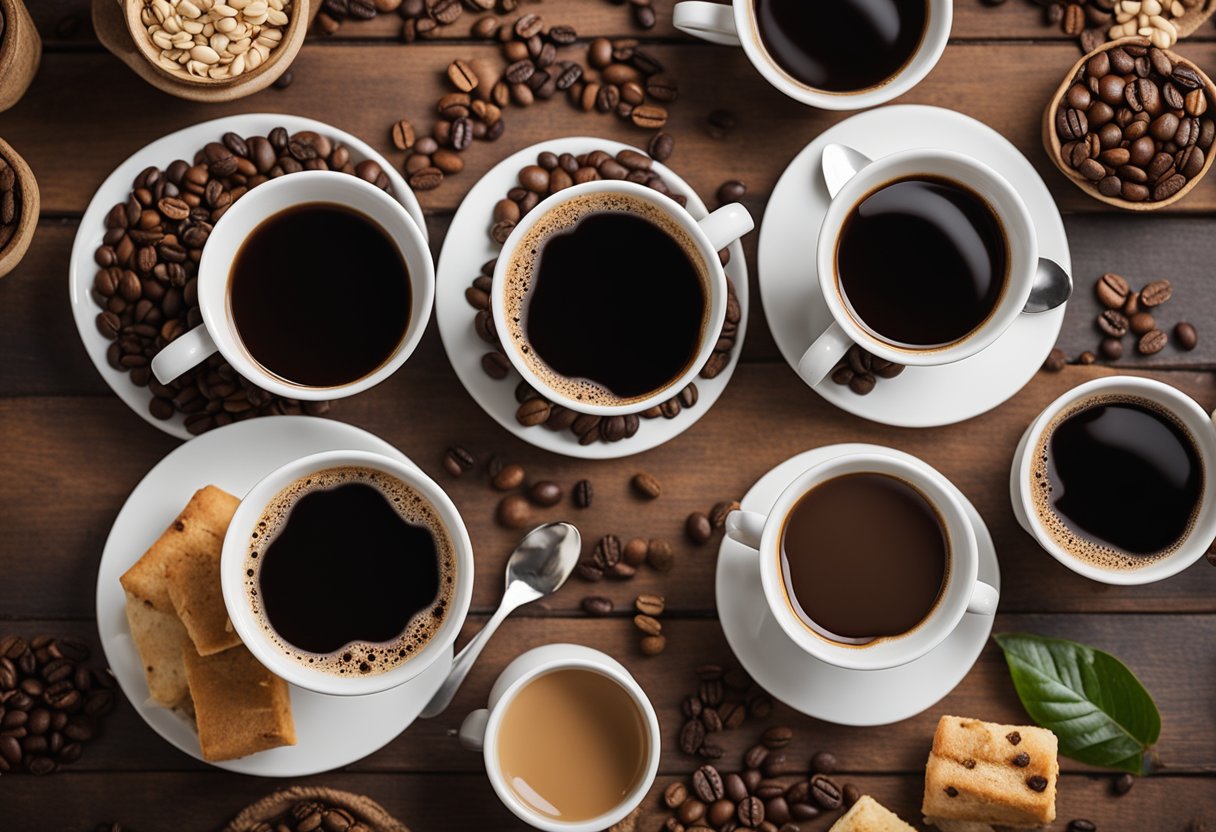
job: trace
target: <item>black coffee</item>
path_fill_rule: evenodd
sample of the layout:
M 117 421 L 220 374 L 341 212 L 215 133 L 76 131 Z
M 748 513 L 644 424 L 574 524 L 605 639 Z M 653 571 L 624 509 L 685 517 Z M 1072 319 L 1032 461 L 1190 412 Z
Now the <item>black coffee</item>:
M 792 77 L 806 86 L 831 92 L 851 92 L 877 86 L 898 73 L 908 62 L 920 46 L 928 18 L 927 0 L 834 0 L 830 3 L 811 0 L 754 0 L 758 29 L 762 43 L 772 59 Z
M 795 613 L 814 631 L 832 640 L 859 643 L 900 635 L 913 629 L 929 615 L 941 597 L 948 573 L 949 539 L 937 510 L 918 489 L 897 478 L 876 472 L 843 475 L 819 484 L 799 499 L 786 517 L 781 538 L 781 566 L 788 600 Z
M 338 204 L 310 203 L 289 208 L 266 219 L 251 232 L 238 251 L 230 272 L 231 309 L 239 336 L 255 361 L 277 377 L 302 385 L 325 387 L 349 384 L 375 371 L 391 356 L 405 336 L 411 313 L 411 294 L 408 269 L 396 245 L 379 225 L 366 216 Z
M 836 267 L 843 298 L 855 317 L 877 337 L 899 346 L 922 348 L 942 346 L 959 341 L 978 328 L 1000 303 L 1008 277 L 1008 246 L 1000 221 L 984 198 L 959 183 L 937 177 L 917 176 L 893 181 L 872 191 L 853 208 L 844 222 L 837 244 Z
M 1060 415 L 1040 440 L 1032 476 L 1036 508 L 1051 536 L 1067 551 L 1098 566 L 1114 569 L 1135 569 L 1174 551 L 1190 531 L 1204 495 L 1204 469 L 1199 453 L 1188 431 L 1177 419 L 1147 399 L 1111 396 L 1086 401 Z
M 380 673 L 402 663 L 423 648 L 442 623 L 451 603 L 456 562 L 452 544 L 433 507 L 420 493 L 388 474 L 364 468 L 337 468 L 322 471 L 286 487 L 267 507 L 250 542 L 247 564 L 247 593 L 268 631 L 286 653 L 316 668 L 340 674 Z
M 541 218 L 519 245 L 509 270 L 508 315 L 520 327 L 511 333 L 535 372 L 558 389 L 584 401 L 613 404 L 647 396 L 670 385 L 683 374 L 695 358 L 708 314 L 707 277 L 693 243 L 673 221 L 649 203 L 613 193 L 575 198 Z

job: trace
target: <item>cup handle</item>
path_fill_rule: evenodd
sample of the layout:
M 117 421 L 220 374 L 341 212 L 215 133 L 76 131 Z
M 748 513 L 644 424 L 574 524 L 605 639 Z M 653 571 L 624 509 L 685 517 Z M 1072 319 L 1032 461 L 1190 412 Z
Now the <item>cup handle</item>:
M 698 221 L 698 225 L 709 240 L 711 247 L 716 251 L 720 251 L 754 229 L 754 220 L 745 206 L 738 203 L 731 203 L 720 208 Z
M 806 384 L 813 387 L 820 383 L 844 357 L 853 343 L 838 323 L 833 321 L 828 328 L 804 353 L 798 363 L 797 372 Z
M 741 46 L 735 25 L 732 5 L 696 0 L 685 0 L 676 4 L 673 11 L 673 25 L 685 33 L 709 42 L 722 45 Z
M 992 586 L 981 581 L 976 581 L 967 608 L 967 612 L 981 615 L 990 616 L 995 614 L 999 601 L 999 591 Z
M 829 197 L 834 198 L 849 180 L 872 162 L 870 158 L 848 146 L 833 143 L 825 146 L 822 152 L 821 169 Z
M 458 734 L 459 742 L 463 748 L 470 751 L 479 752 L 483 750 L 484 740 L 490 714 L 488 709 L 479 709 L 468 714 L 461 725 Z
M 161 384 L 167 384 L 188 371 L 216 352 L 218 348 L 209 334 L 204 323 L 200 324 L 168 344 L 152 359 L 151 366 L 153 374 Z
M 765 515 L 754 512 L 739 510 L 734 510 L 728 514 L 725 524 L 725 532 L 728 537 L 741 544 L 755 550 L 759 549 L 763 531 L 767 519 Z

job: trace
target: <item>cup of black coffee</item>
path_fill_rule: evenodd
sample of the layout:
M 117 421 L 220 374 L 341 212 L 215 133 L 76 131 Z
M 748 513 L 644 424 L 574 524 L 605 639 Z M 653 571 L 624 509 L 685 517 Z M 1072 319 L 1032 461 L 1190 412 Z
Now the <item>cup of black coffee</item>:
M 1028 308 L 1039 265 L 1036 231 L 1029 211 L 1013 186 L 992 168 L 961 153 L 936 149 L 908 150 L 870 161 L 836 144 L 824 148 L 824 173 L 833 196 L 818 233 L 816 260 L 820 289 L 834 322 L 805 352 L 797 367 L 801 377 L 812 386 L 823 380 L 854 343 L 884 360 L 907 366 L 943 365 L 971 357 L 997 340 Z M 855 169 L 846 164 L 849 158 L 865 161 Z
M 165 384 L 218 351 L 243 376 L 269 392 L 294 400 L 334 399 L 359 393 L 386 379 L 405 362 L 421 338 L 430 315 L 434 293 L 434 268 L 427 243 L 416 223 L 394 197 L 354 176 L 332 171 L 307 171 L 263 183 L 232 205 L 212 230 L 199 265 L 197 296 L 203 323 L 169 343 L 152 361 L 153 374 Z
M 298 459 L 268 474 L 243 498 L 225 536 L 221 559 L 221 584 L 226 608 L 237 634 L 259 661 L 278 676 L 307 689 L 333 695 L 363 695 L 390 689 L 411 680 L 449 652 L 467 614 L 472 593 L 474 564 L 470 539 L 456 507 L 438 485 L 413 464 L 369 452 L 329 451 Z
M 740 203 L 726 205 L 699 221 L 669 197 L 635 183 L 603 180 L 574 186 L 545 199 L 519 223 L 507 240 L 496 265 L 491 302 L 494 325 L 510 361 L 524 379 L 549 400 L 580 413 L 608 416 L 641 412 L 673 396 L 695 378 L 711 355 L 724 321 L 728 296 L 726 277 L 716 252 L 753 229 L 752 217 Z
M 936 647 L 954 630 L 966 613 L 994 615 L 999 598 L 998 590 L 978 579 L 979 557 L 975 530 L 948 480 L 927 464 L 875 453 L 846 453 L 809 469 L 785 489 L 767 515 L 739 510 L 727 515 L 727 536 L 758 551 L 762 588 L 771 613 L 787 635 L 809 655 L 846 669 L 873 670 L 898 666 L 917 659 Z
M 855 110 L 883 104 L 910 90 L 933 69 L 945 48 L 952 26 L 953 0 L 837 0 L 829 3 L 810 0 L 733 0 L 732 6 L 697 0 L 683 0 L 674 6 L 673 22 L 677 29 L 713 43 L 742 47 L 750 61 L 770 84 L 795 100 L 825 110 Z
M 1014 456 L 1010 478 L 1011 503 L 1019 523 L 1051 555 L 1076 573 L 1103 583 L 1125 585 L 1149 583 L 1175 575 L 1203 557 L 1216 538 L 1216 505 L 1211 494 L 1216 482 L 1216 428 L 1206 412 L 1191 397 L 1162 382 L 1140 377 L 1115 376 L 1089 381 L 1064 394 L 1046 408 L 1027 429 Z

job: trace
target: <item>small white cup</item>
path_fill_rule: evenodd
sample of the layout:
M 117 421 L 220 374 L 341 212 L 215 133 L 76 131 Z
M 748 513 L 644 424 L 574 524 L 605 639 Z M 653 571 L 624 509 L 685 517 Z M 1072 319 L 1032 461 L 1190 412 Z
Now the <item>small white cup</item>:
M 953 12 L 953 0 L 929 0 L 925 32 L 917 49 L 903 67 L 891 77 L 874 86 L 855 91 L 833 92 L 808 86 L 792 76 L 775 61 L 765 47 L 759 34 L 754 0 L 734 0 L 732 5 L 696 0 L 684 0 L 675 4 L 672 23 L 681 31 L 712 43 L 742 47 L 749 60 L 769 83 L 784 94 L 804 104 L 827 110 L 856 110 L 883 104 L 910 90 L 928 75 L 941 57 L 950 35 Z
M 1211 417 L 1190 397 L 1172 386 L 1152 379 L 1128 376 L 1111 376 L 1090 381 L 1075 387 L 1048 405 L 1025 431 L 1015 452 L 1010 473 L 1010 489 L 1013 512 L 1018 522 L 1045 551 L 1072 571 L 1098 582 L 1115 585 L 1139 585 L 1159 581 L 1179 573 L 1201 558 L 1216 539 L 1216 503 L 1211 494 L 1216 481 L 1216 428 Z M 1045 432 L 1060 413 L 1088 399 L 1110 395 L 1136 397 L 1154 402 L 1180 420 L 1193 439 L 1204 468 L 1204 488 L 1199 513 L 1185 540 L 1173 553 L 1134 570 L 1107 569 L 1088 563 L 1064 550 L 1045 529 L 1034 506 L 1032 491 L 1034 452 Z M 1127 506 L 1111 509 L 1116 511 L 1133 509 Z
M 402 205 L 381 189 L 352 175 L 330 171 L 304 171 L 264 182 L 234 203 L 215 225 L 204 249 L 197 277 L 198 302 L 203 323 L 169 343 L 152 359 L 151 370 L 160 383 L 169 383 L 217 351 L 242 376 L 270 393 L 295 400 L 330 400 L 361 393 L 389 377 L 406 361 L 421 339 L 430 316 L 435 290 L 434 265 L 424 236 Z M 399 250 L 409 272 L 411 313 L 405 336 L 395 350 L 376 370 L 346 385 L 322 387 L 298 384 L 264 369 L 246 349 L 232 316 L 229 286 L 230 269 L 243 242 L 262 222 L 286 209 L 305 203 L 334 203 L 353 209 L 379 225 Z
M 420 675 L 452 646 L 465 620 L 470 606 L 474 575 L 474 561 L 471 540 L 457 508 L 441 488 L 414 465 L 367 451 L 329 451 L 302 457 L 271 472 L 258 482 L 241 501 L 225 536 L 221 555 L 220 576 L 225 606 L 235 630 L 247 648 L 270 671 L 290 683 L 320 693 L 332 695 L 366 695 L 394 688 Z M 266 507 L 287 486 L 314 473 L 338 467 L 358 467 L 378 470 L 405 483 L 432 504 L 453 546 L 455 557 L 455 584 L 445 620 L 422 649 L 394 668 L 374 675 L 338 675 L 311 668 L 283 654 L 268 632 L 264 621 L 251 608 L 246 592 L 246 562 L 251 538 Z
M 529 650 L 512 661 L 497 679 L 490 692 L 487 708 L 471 712 L 462 723 L 458 737 L 465 748 L 483 753 L 487 775 L 500 800 L 519 818 L 535 828 L 552 832 L 598 832 L 612 826 L 624 818 L 645 798 L 656 776 L 660 759 L 661 741 L 658 720 L 650 700 L 637 682 L 620 663 L 600 651 L 581 645 L 554 643 Z M 643 775 L 630 793 L 610 812 L 587 821 L 563 822 L 540 815 L 519 799 L 503 775 L 499 764 L 498 735 L 503 717 L 516 694 L 539 676 L 564 669 L 582 669 L 600 674 L 613 680 L 630 695 L 642 716 L 647 731 L 648 757 Z
M 579 413 L 608 416 L 638 413 L 661 403 L 693 381 L 710 357 L 724 323 L 728 296 L 727 279 L 717 252 L 754 229 L 754 221 L 745 207 L 737 203 L 725 205 L 699 221 L 671 198 L 641 185 L 626 181 L 600 180 L 570 187 L 548 197 L 523 218 L 505 242 L 494 273 L 491 307 L 494 323 L 509 360 L 525 381 L 550 401 Z M 547 214 L 574 199 L 604 193 L 625 195 L 658 208 L 686 233 L 693 242 L 708 274 L 707 298 L 709 314 L 702 331 L 695 358 L 679 378 L 648 396 L 614 404 L 599 404 L 582 401 L 554 388 L 533 370 L 510 335 L 506 297 L 508 286 L 506 274 L 514 253 L 529 230 Z
M 1039 266 L 1037 238 L 1033 221 L 1020 195 L 1006 179 L 985 164 L 960 153 L 938 149 L 917 149 L 899 152 L 864 164 L 845 181 L 833 183 L 833 177 L 839 177 L 840 146 L 829 146 L 824 153 L 824 170 L 830 189 L 837 186 L 819 232 L 816 256 L 820 290 L 834 321 L 806 351 L 798 363 L 798 373 L 811 387 L 824 380 L 854 343 L 877 357 L 905 366 L 930 366 L 948 364 L 973 356 L 996 341 L 1026 310 Z M 1008 274 L 1002 296 L 988 318 L 974 331 L 951 345 L 917 348 L 890 342 L 868 328 L 849 311 L 840 286 L 837 264 L 838 242 L 845 222 L 857 204 L 874 191 L 896 180 L 921 174 L 955 181 L 975 191 L 992 209 L 1001 224 L 1006 241 Z M 854 151 L 843 149 L 853 159 L 865 159 Z
M 966 613 L 994 615 L 999 601 L 999 591 L 978 579 L 978 546 L 973 526 L 947 479 L 928 464 L 897 459 L 880 453 L 851 453 L 825 461 L 803 473 L 784 490 L 767 515 L 738 510 L 727 516 L 726 535 L 759 553 L 762 590 L 774 618 L 791 640 L 808 654 L 837 667 L 858 670 L 878 670 L 906 664 L 926 654 L 952 633 Z M 787 598 L 781 566 L 781 541 L 786 518 L 800 498 L 820 484 L 840 476 L 859 473 L 878 473 L 895 477 L 915 487 L 938 510 L 947 535 L 949 558 L 945 588 L 935 607 L 917 627 L 905 634 L 861 645 L 849 645 L 833 641 L 809 628 L 798 616 Z

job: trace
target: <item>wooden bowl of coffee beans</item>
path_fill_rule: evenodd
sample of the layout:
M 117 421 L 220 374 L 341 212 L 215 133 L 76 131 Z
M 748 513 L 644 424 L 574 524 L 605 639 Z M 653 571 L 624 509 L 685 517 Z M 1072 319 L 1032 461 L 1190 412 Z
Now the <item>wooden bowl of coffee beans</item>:
M 1078 187 L 1100 201 L 1122 209 L 1142 211 L 1161 209 L 1182 199 L 1205 176 L 1212 165 L 1216 135 L 1216 86 L 1201 69 L 1172 51 L 1152 46 L 1148 38 L 1136 37 L 1109 42 L 1082 57 L 1069 72 L 1045 109 L 1042 125 L 1043 142 L 1053 163 Z
M 350 832 L 411 832 L 406 826 L 388 813 L 383 807 L 368 797 L 325 787 L 311 786 L 295 786 L 272 794 L 247 807 L 224 828 L 223 832 L 305 832 L 341 829 Z
M 232 100 L 268 87 L 288 69 L 304 40 L 310 17 L 310 0 L 119 0 L 132 45 L 145 62 L 145 77 L 155 76 L 169 83 L 168 91 L 197 100 Z M 187 89 L 194 94 L 178 92 Z
M 40 197 L 37 183 L 29 166 L 9 144 L 0 138 L 0 277 L 5 276 L 16 267 L 26 253 L 36 228 L 40 207 Z

